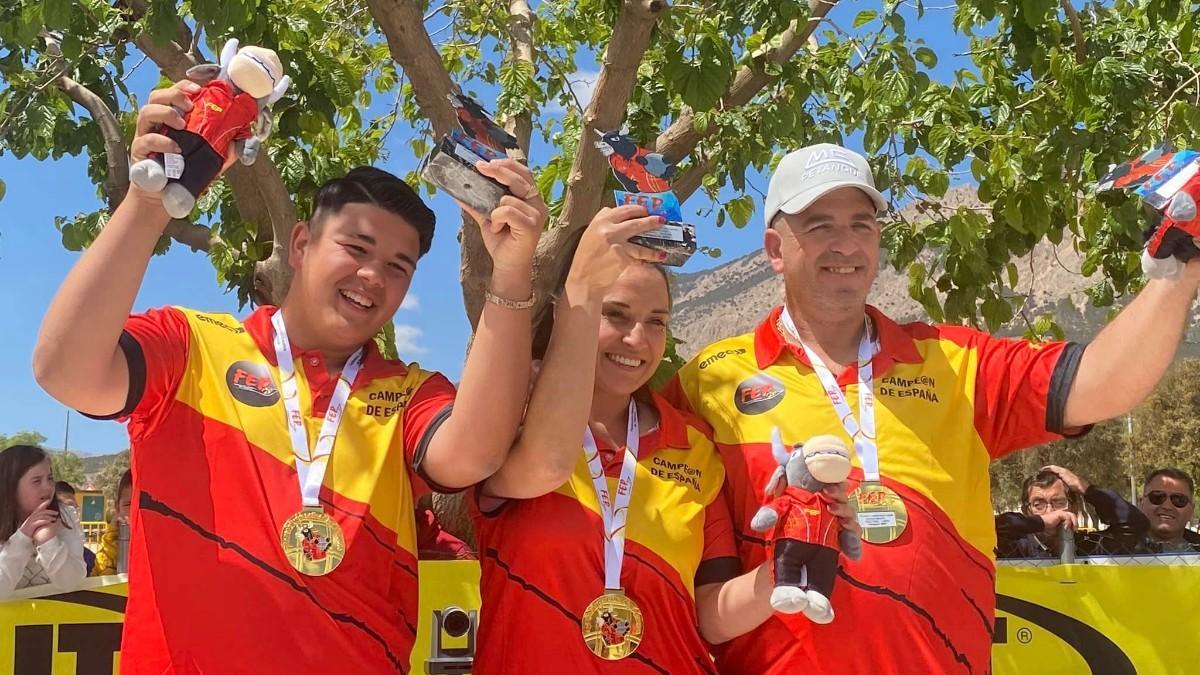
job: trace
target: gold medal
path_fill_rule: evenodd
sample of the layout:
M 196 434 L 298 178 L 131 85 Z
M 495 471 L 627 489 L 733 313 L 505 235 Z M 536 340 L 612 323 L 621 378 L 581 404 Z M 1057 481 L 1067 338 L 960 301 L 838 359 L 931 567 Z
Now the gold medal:
M 310 576 L 321 576 L 332 572 L 340 563 L 345 554 L 345 540 L 341 528 L 335 520 L 318 507 L 307 507 L 288 518 L 283 525 L 280 538 L 282 549 L 289 564 L 300 573 Z
M 582 633 L 584 641 L 590 651 L 605 660 L 620 660 L 633 653 L 643 639 L 644 625 L 641 609 L 620 589 L 607 589 L 605 593 L 592 601 L 584 611 L 581 622 Z
M 908 524 L 907 508 L 898 493 L 878 482 L 862 482 L 849 497 L 849 501 L 857 510 L 859 523 L 862 527 L 862 538 L 869 543 L 878 544 L 890 543 L 901 536 Z

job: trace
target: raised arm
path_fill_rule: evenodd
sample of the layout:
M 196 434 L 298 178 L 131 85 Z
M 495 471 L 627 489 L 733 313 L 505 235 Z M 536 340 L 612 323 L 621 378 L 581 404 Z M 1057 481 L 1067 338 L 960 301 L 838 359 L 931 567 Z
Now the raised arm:
M 655 252 L 628 243 L 628 237 L 660 226 L 657 218 L 647 217 L 644 207 L 623 206 L 599 211 L 585 233 L 575 254 L 563 293 L 555 309 L 554 327 L 545 359 L 531 395 L 522 431 L 501 469 L 485 483 L 484 493 L 490 497 L 523 499 L 537 497 L 556 489 L 569 478 L 581 453 L 583 431 L 588 422 L 593 390 L 602 296 L 628 263 L 636 259 L 656 260 Z
M 508 186 L 511 194 L 504 196 L 488 218 L 470 211 L 480 226 L 485 246 L 492 258 L 493 269 L 489 291 L 496 300 L 485 302 L 463 371 L 452 414 L 433 434 L 422 461 L 422 470 L 434 483 L 452 489 L 467 487 L 486 479 L 501 466 L 516 434 L 528 391 L 532 331 L 530 310 L 513 307 L 530 299 L 532 292 L 532 263 L 538 240 L 548 218 L 548 210 L 536 188 L 534 178 L 527 167 L 509 158 L 476 165 L 481 172 Z
M 1064 422 L 1067 427 L 1081 427 L 1115 417 L 1132 410 L 1151 393 L 1172 362 L 1187 325 L 1200 283 L 1200 257 L 1187 263 L 1181 279 L 1152 279 L 1138 295 L 1085 349 L 1066 404 Z
M 157 242 L 170 219 L 162 205 L 160 197 L 133 186 L 97 238 L 70 271 L 52 301 L 43 320 L 33 356 L 33 369 L 36 380 L 48 393 L 63 404 L 84 412 L 106 416 L 124 408 L 130 387 L 127 360 L 118 343 Z M 131 153 L 134 163 L 154 152 L 179 152 L 176 142 L 154 131 L 164 125 L 179 129 L 185 125 L 182 116 L 172 106 L 187 112 L 193 106 L 185 93 L 199 88 L 193 83 L 185 80 L 167 89 L 153 91 L 138 116 Z

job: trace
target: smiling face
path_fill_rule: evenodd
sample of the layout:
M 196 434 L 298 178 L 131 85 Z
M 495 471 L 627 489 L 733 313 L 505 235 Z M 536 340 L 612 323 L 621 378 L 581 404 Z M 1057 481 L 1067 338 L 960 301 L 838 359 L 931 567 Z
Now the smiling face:
M 776 273 L 783 275 L 788 298 L 803 311 L 812 315 L 840 316 L 853 312 L 861 313 L 878 270 L 881 233 L 874 204 L 864 192 L 854 187 L 844 187 L 824 195 L 799 214 L 780 214 L 766 233 L 764 242 L 768 259 Z
M 1157 475 L 1146 484 L 1139 506 L 1150 522 L 1152 538 L 1162 541 L 1171 541 L 1180 538 L 1186 526 L 1194 516 L 1195 505 L 1194 500 L 1186 482 L 1169 476 Z M 1186 502 L 1182 508 L 1173 502 Z M 1162 501 L 1154 505 L 1153 501 Z
M 620 396 L 628 396 L 644 385 L 655 372 L 665 352 L 670 306 L 668 286 L 662 272 L 653 266 L 642 264 L 632 264 L 622 273 L 604 296 L 602 307 L 603 316 L 599 332 L 595 387 L 598 391 Z
M 304 348 L 348 355 L 365 343 L 393 317 L 407 293 L 420 251 L 418 231 L 401 216 L 368 203 L 351 203 L 330 214 L 318 214 L 319 222 L 315 233 L 306 222 L 298 224 L 292 234 L 290 261 L 297 273 L 288 296 L 289 321 L 297 321 L 296 330 L 289 322 L 289 333 L 305 336 Z
M 53 478 L 50 460 L 48 458 L 43 461 L 30 467 L 21 477 L 17 483 L 16 496 L 19 522 L 24 522 L 32 512 L 45 502 L 53 497 L 55 493 L 55 482 Z

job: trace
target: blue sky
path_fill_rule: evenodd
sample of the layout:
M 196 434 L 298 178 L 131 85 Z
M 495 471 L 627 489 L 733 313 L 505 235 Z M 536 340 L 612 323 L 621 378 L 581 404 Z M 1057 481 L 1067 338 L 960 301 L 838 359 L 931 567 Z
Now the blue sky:
M 0 156 L 0 177 L 7 185 L 7 194 L 0 202 L 0 315 L 8 317 L 0 337 L 0 435 L 29 429 L 46 435 L 48 447 L 63 447 L 66 410 L 35 385 L 29 363 L 38 328 L 51 297 L 79 255 L 63 249 L 53 218 L 94 210 L 100 203 L 86 174 L 86 159 L 82 157 L 43 162 Z M 469 331 L 458 283 L 457 209 L 448 197 L 439 193 L 430 201 L 440 221 L 432 250 L 420 263 L 408 300 L 395 317 L 401 356 L 458 378 Z M 171 304 L 242 315 L 235 296 L 222 294 L 207 258 L 176 245 L 167 254 L 153 258 L 134 307 L 135 311 Z M 757 214 L 745 229 L 721 228 L 696 218 L 701 243 L 722 250 L 719 260 L 697 254 L 683 269 L 688 272 L 711 267 L 758 249 L 761 244 L 761 216 Z M 920 21 L 909 11 L 909 37 L 923 36 L 941 58 L 934 77 L 948 78 L 955 69 L 970 64 L 952 55 L 966 51 L 966 40 L 951 31 L 951 10 L 932 10 Z M 83 453 L 115 452 L 129 447 L 124 427 L 112 422 L 96 422 L 71 414 L 69 447 Z M 407 145 L 412 130 L 397 125 L 387 141 L 388 159 L 378 165 L 401 176 L 417 164 Z M 847 30 L 859 10 L 878 7 L 876 2 L 841 2 L 829 17 Z M 151 67 L 143 66 L 130 81 L 132 90 L 146 92 L 157 78 Z M 709 206 L 702 194 L 684 205 L 690 212 Z M 767 181 L 765 176 L 749 176 L 750 183 L 765 193 Z M 581 67 L 580 81 L 594 76 L 594 72 Z M 534 147 L 534 164 L 546 160 Z M 580 84 L 577 92 L 586 97 L 589 86 Z M 759 207 L 761 199 L 751 190 Z

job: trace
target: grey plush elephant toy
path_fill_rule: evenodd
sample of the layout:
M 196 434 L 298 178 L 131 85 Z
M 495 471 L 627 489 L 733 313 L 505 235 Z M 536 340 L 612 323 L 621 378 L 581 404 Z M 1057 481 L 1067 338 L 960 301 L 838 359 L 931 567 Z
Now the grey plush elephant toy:
M 181 129 L 166 127 L 160 131 L 180 145 L 181 153 L 155 154 L 130 166 L 130 180 L 141 189 L 151 192 L 162 192 L 163 206 L 174 219 L 187 217 L 201 194 L 223 169 L 231 146 L 244 165 L 252 165 L 272 127 L 270 107 L 284 95 L 290 82 L 276 53 L 272 50 L 254 46 L 239 48 L 237 40 L 231 39 L 224 45 L 219 64 L 202 64 L 189 69 L 186 77 L 201 86 L 200 91 L 188 95 L 194 107 L 184 115 L 185 127 Z
M 822 435 L 790 448 L 784 442 L 777 426 L 772 433 L 772 451 L 778 465 L 764 491 L 769 502 L 760 508 L 751 521 L 751 528 L 760 532 L 771 532 L 774 588 L 771 598 L 772 608 L 783 613 L 803 612 L 812 622 L 824 624 L 833 621 L 834 613 L 830 600 L 838 568 L 839 551 L 855 561 L 862 555 L 861 540 L 857 532 L 841 528 L 838 518 L 829 512 L 830 498 L 823 493 L 823 489 L 846 480 L 851 467 L 849 451 L 843 441 L 836 436 Z

